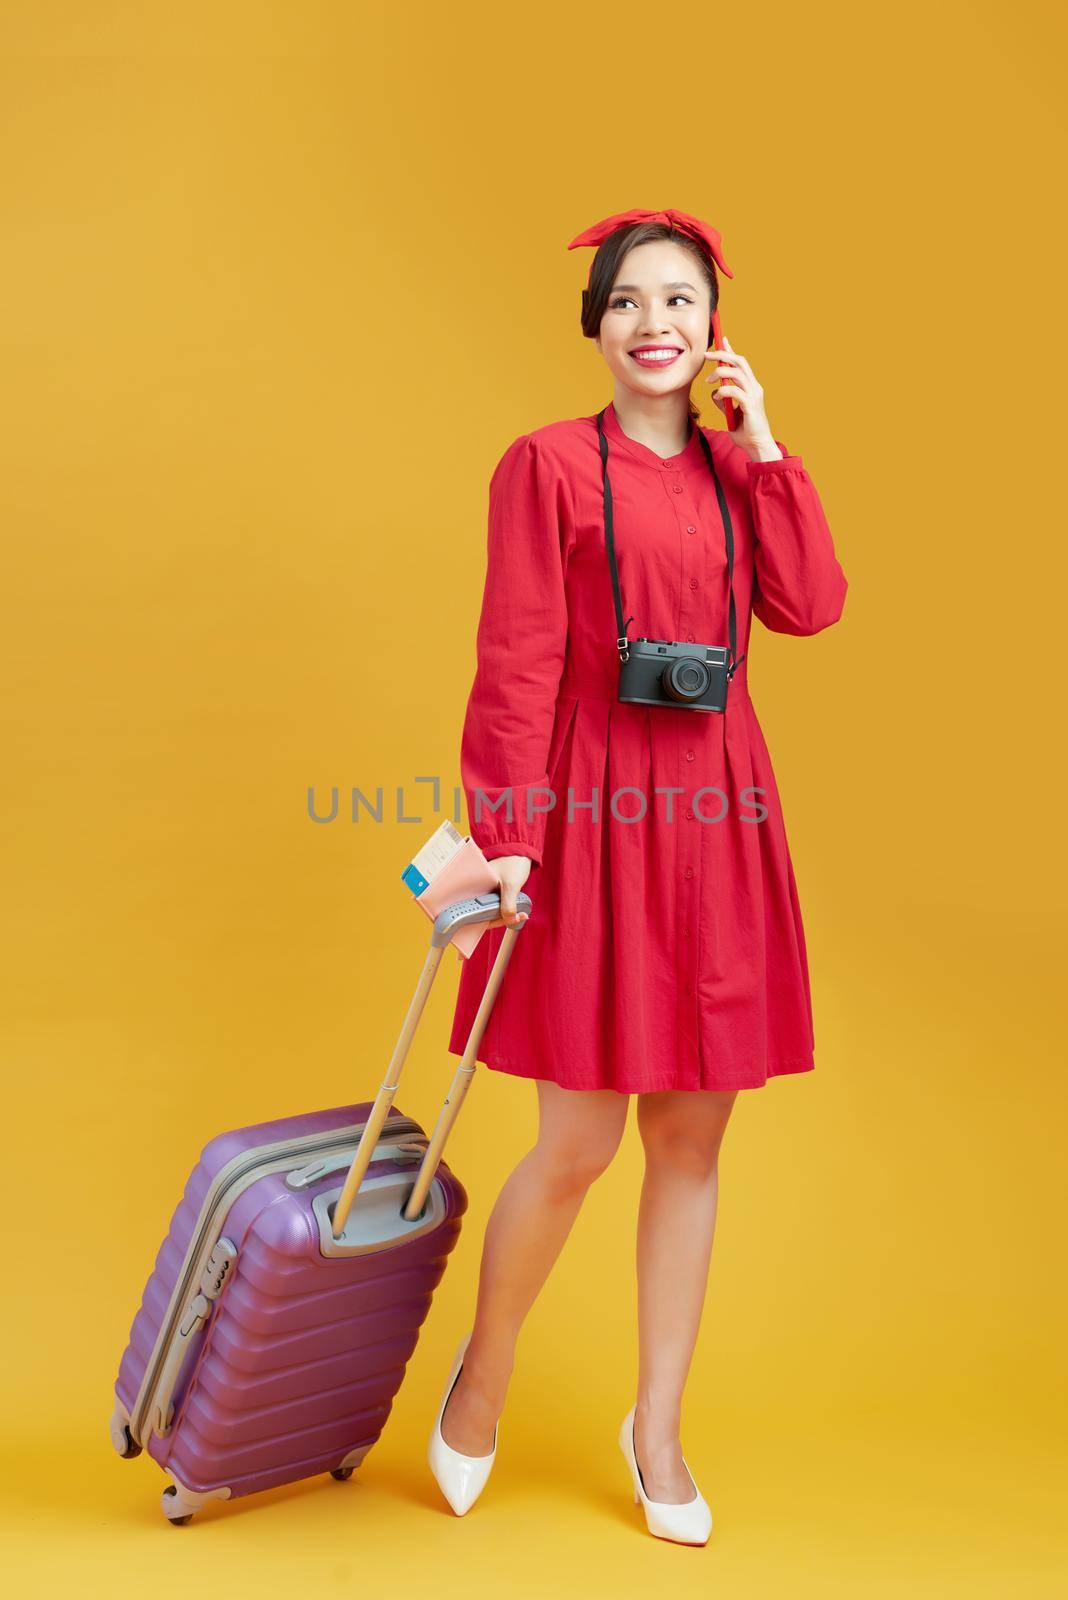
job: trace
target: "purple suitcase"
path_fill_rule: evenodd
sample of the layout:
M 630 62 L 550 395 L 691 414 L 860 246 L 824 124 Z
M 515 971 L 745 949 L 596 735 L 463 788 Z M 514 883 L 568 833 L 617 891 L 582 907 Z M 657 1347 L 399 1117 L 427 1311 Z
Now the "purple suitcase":
M 321 1473 L 347 1479 L 382 1433 L 469 1202 L 461 1182 L 441 1160 L 441 1151 L 475 1071 L 477 1049 L 520 926 L 506 929 L 472 1032 L 431 1136 L 392 1105 L 399 1074 L 445 949 L 458 927 L 500 922 L 498 894 L 455 902 L 435 918 L 428 956 L 384 1081 L 376 1100 L 267 1122 L 217 1136 L 204 1147 L 161 1247 L 120 1366 L 111 1429 L 112 1444 L 125 1459 L 147 1450 L 172 1480 L 163 1493 L 163 1509 L 171 1523 L 185 1523 L 208 1500 L 234 1498 Z M 519 910 L 531 911 L 529 896 L 519 895 Z

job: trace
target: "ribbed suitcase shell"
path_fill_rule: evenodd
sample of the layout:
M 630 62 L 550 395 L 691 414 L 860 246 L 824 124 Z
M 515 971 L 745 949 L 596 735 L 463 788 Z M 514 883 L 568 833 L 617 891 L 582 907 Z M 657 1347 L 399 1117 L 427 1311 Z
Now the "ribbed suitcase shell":
M 196 1496 L 235 1497 L 356 1464 L 380 1436 L 461 1226 L 469 1197 L 443 1160 L 433 1175 L 443 1209 L 436 1226 L 359 1255 L 324 1257 L 313 1207 L 315 1196 L 338 1186 L 340 1173 L 328 1173 L 304 1191 L 287 1188 L 284 1170 L 258 1178 L 235 1199 L 222 1224 L 222 1233 L 237 1246 L 236 1261 L 203 1329 L 196 1335 L 175 1389 L 173 1419 L 167 1433 L 150 1432 L 145 1447 L 182 1487 Z M 115 1393 L 128 1417 L 133 1410 L 207 1194 L 218 1172 L 241 1153 L 273 1142 L 351 1129 L 353 1148 L 373 1101 L 237 1129 L 210 1141 L 192 1173 L 156 1261 L 120 1367 Z M 413 1140 L 424 1130 L 394 1107 L 377 1146 L 400 1125 Z M 411 1158 L 375 1161 L 375 1175 L 411 1170 Z M 293 1169 L 313 1158 L 293 1158 Z

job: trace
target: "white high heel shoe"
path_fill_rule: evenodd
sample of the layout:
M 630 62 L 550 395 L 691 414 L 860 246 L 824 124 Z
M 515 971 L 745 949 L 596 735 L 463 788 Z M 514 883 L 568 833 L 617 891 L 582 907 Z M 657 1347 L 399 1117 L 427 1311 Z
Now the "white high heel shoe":
M 473 1457 L 462 1454 L 449 1446 L 442 1436 L 440 1424 L 448 1400 L 462 1367 L 464 1355 L 471 1336 L 470 1331 L 461 1341 L 450 1372 L 429 1442 L 428 1457 L 431 1469 L 445 1497 L 456 1514 L 463 1516 L 479 1496 L 490 1474 L 496 1456 L 498 1425 L 494 1429 L 493 1449 L 488 1455 Z
M 687 1463 L 683 1461 L 694 1487 L 694 1498 L 688 1502 L 678 1503 L 652 1501 L 646 1495 L 635 1453 L 633 1432 L 636 1406 L 632 1406 L 620 1429 L 619 1442 L 630 1469 L 633 1481 L 635 1502 L 643 1504 L 648 1530 L 656 1536 L 682 1543 L 704 1545 L 709 1538 L 712 1526 L 712 1512 L 697 1487 Z

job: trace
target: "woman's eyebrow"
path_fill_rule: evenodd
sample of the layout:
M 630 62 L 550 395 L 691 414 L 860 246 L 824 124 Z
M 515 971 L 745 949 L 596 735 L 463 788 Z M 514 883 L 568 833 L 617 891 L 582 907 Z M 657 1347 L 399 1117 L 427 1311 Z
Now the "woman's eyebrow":
M 641 292 L 639 285 L 623 283 L 613 285 L 612 293 L 624 291 Z M 697 292 L 693 285 L 686 282 L 674 282 L 661 285 L 665 289 L 690 289 L 693 293 Z

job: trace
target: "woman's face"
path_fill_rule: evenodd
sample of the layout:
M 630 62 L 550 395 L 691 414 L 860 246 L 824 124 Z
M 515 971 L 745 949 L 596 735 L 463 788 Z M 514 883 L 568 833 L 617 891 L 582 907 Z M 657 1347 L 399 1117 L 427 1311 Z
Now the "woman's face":
M 689 388 L 704 363 L 709 345 L 711 302 L 709 287 L 692 253 L 669 240 L 655 240 L 634 247 L 623 257 L 594 342 L 618 381 L 641 395 L 658 395 Z M 642 358 L 634 352 L 645 350 L 662 352 Z

